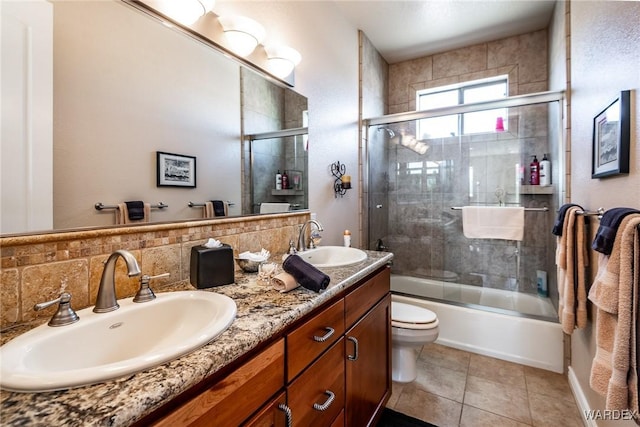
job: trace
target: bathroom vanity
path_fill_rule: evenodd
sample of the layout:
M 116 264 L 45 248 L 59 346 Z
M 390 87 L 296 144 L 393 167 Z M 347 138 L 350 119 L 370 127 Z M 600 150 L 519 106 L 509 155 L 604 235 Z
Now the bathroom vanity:
M 36 393 L 0 392 L 3 425 L 109 425 L 113 426 L 142 425 L 174 426 L 187 425 L 287 425 L 288 419 L 297 426 L 362 426 L 376 419 L 391 394 L 391 340 L 389 278 L 389 266 L 393 254 L 367 251 L 368 259 L 357 264 L 324 270 L 332 278 L 329 287 L 320 294 L 300 288 L 283 294 L 256 283 L 256 275 L 237 275 L 235 284 L 209 289 L 233 298 L 238 308 L 236 319 L 229 329 L 209 344 L 176 360 L 130 376 L 99 384 L 56 392 Z M 2 335 L 3 343 L 21 332 L 19 329 Z M 170 290 L 189 290 L 190 285 L 184 282 Z

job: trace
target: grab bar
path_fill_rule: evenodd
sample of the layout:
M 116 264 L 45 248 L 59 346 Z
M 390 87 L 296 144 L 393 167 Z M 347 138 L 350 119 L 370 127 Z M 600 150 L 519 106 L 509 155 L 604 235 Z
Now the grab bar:
M 549 209 L 548 207 L 536 208 L 529 208 L 525 207 L 524 210 L 527 211 L 545 212 L 549 211 Z M 462 207 L 451 207 L 451 210 L 461 210 L 464 208 Z
M 99 202 L 94 205 L 95 209 L 99 211 L 107 209 L 119 209 L 119 205 L 105 205 L 101 202 Z M 169 206 L 163 203 L 164 202 L 160 202 L 156 205 L 151 205 L 149 206 L 153 209 L 163 209 L 168 207 Z
M 576 212 L 577 215 L 586 216 L 595 216 L 599 220 L 601 219 L 605 212 L 605 210 L 602 206 L 595 211 L 592 211 L 580 210 Z

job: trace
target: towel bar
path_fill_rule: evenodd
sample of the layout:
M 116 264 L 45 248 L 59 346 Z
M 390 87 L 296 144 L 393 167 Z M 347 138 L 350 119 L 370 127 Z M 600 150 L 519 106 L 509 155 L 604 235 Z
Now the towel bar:
M 105 205 L 101 202 L 99 202 L 94 205 L 95 209 L 99 211 L 107 209 L 119 209 L 118 205 Z M 160 202 L 156 205 L 151 205 L 149 206 L 153 209 L 163 209 L 168 207 L 169 206 L 163 203 L 164 202 Z
M 524 208 L 525 211 L 530 211 L 545 212 L 549 211 L 549 208 L 547 207 L 544 207 L 540 208 Z M 460 207 L 451 207 L 451 210 L 461 210 L 464 208 Z
M 580 210 L 576 212 L 577 215 L 588 216 L 595 216 L 599 220 L 601 219 L 605 212 L 605 208 L 600 207 L 594 212 L 587 211 L 583 210 Z
M 205 203 L 196 203 L 189 201 L 187 205 L 189 206 L 187 207 L 204 207 L 205 205 Z M 236 204 L 227 200 L 227 205 L 229 206 L 233 206 Z

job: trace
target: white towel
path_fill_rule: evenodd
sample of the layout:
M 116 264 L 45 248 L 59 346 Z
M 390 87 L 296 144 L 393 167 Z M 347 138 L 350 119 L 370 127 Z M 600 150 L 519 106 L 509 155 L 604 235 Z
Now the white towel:
M 463 232 L 466 238 L 496 239 L 515 240 L 522 241 L 524 233 L 524 207 L 517 207 L 465 206 L 462 209 L 463 227 Z
M 260 203 L 260 214 L 276 213 L 289 212 L 290 203 Z

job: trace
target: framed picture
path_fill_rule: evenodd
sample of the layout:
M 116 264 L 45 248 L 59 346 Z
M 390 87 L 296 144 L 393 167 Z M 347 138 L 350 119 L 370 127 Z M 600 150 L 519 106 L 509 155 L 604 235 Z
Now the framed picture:
M 196 188 L 196 158 L 191 156 L 162 152 L 157 152 L 157 186 L 189 187 Z
M 619 97 L 594 118 L 593 123 L 592 179 L 622 174 L 629 172 L 630 141 L 630 91 L 621 91 Z

